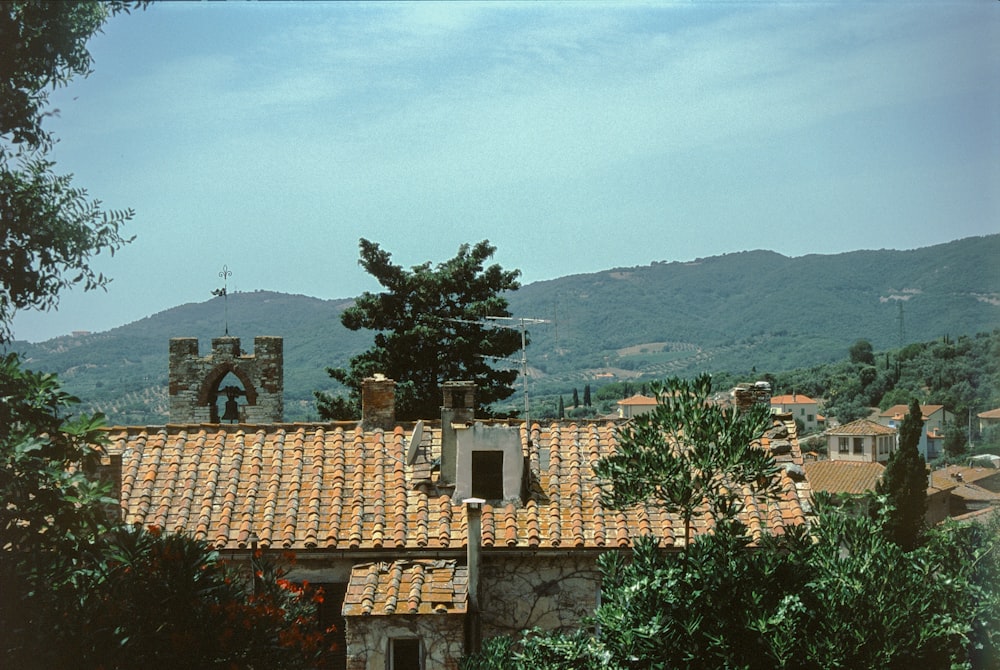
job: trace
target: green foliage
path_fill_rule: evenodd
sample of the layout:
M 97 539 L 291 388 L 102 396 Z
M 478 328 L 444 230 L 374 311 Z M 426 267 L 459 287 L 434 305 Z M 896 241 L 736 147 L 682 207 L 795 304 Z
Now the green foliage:
M 734 668 L 749 670 L 837 668 L 881 670 L 887 668 L 995 668 L 1000 656 L 1000 515 L 987 526 L 948 524 L 932 532 L 925 546 L 908 552 L 887 538 L 885 506 L 875 516 L 855 515 L 820 498 L 812 534 L 798 532 L 764 540 L 757 549 L 747 549 L 748 540 L 737 524 L 724 523 L 715 534 L 698 536 L 685 561 L 659 548 L 655 538 L 638 539 L 630 556 L 613 551 L 601 556 L 602 602 L 590 622 L 600 631 L 546 634 L 535 631 L 516 641 L 488 641 L 481 653 L 465 661 L 467 670 L 601 667 L 610 670 L 641 668 L 703 669 Z
M 765 450 L 748 448 L 770 425 L 769 407 L 757 405 L 744 412 L 710 403 L 711 379 L 707 374 L 692 380 L 673 379 L 652 385 L 658 404 L 649 412 L 636 417 L 622 428 L 616 453 L 599 460 L 594 473 L 603 481 L 602 504 L 613 509 L 622 509 L 641 502 L 649 501 L 684 518 L 686 539 L 689 543 L 694 517 L 699 514 L 708 514 L 717 523 L 734 518 L 742 508 L 742 486 L 749 486 L 759 497 L 777 493 L 777 464 Z
M 341 314 L 342 324 L 350 330 L 365 329 L 375 331 L 374 346 L 351 359 L 349 368 L 329 368 L 329 375 L 349 388 L 354 406 L 359 404 L 362 379 L 381 373 L 396 381 L 396 415 L 404 420 L 437 416 L 441 400 L 440 385 L 447 380 L 468 380 L 476 382 L 478 411 L 488 415 L 491 404 L 513 394 L 512 385 L 518 374 L 515 370 L 493 368 L 487 359 L 505 359 L 521 347 L 521 336 L 516 330 L 485 325 L 485 317 L 509 317 L 504 293 L 518 289 L 518 271 L 505 271 L 497 264 L 485 268 L 484 263 L 494 255 L 496 249 L 485 240 L 473 246 L 462 245 L 455 257 L 434 267 L 428 262 L 407 270 L 391 263 L 391 255 L 372 242 L 362 238 L 359 264 L 387 290 L 377 294 L 366 292 Z M 318 393 L 321 416 L 332 406 Z
M 917 449 L 922 433 L 924 422 L 919 403 L 914 399 L 899 428 L 899 448 L 890 457 L 885 470 L 875 490 L 878 494 L 887 496 L 891 504 L 886 528 L 890 538 L 906 551 L 917 546 L 922 536 L 927 505 L 928 472 L 926 462 Z
M 57 305 L 60 290 L 81 284 L 85 290 L 106 287 L 109 279 L 89 267 L 91 257 L 105 250 L 113 253 L 129 241 L 120 234 L 120 227 L 132 217 L 131 210 L 103 212 L 99 201 L 89 200 L 86 191 L 72 185 L 72 175 L 57 176 L 53 171 L 54 164 L 45 157 L 55 141 L 41 123 L 51 113 L 47 109 L 49 89 L 67 84 L 73 77 L 89 74 L 92 60 L 85 43 L 111 15 L 146 3 L 100 2 L 47 3 L 16 1 L 3 3 L 0 9 L 0 226 L 0 341 L 11 338 L 10 322 L 17 309 L 49 309 Z
M 136 668 L 218 667 L 223 668 L 313 668 L 329 643 L 316 625 L 315 594 L 285 580 L 283 571 L 258 555 L 245 570 L 225 562 L 205 543 L 183 535 L 161 534 L 158 529 L 118 528 L 103 541 L 101 561 L 94 566 L 66 648 L 75 667 Z
M 851 347 L 849 352 L 851 363 L 860 364 L 871 366 L 875 366 L 875 360 L 872 345 L 868 340 L 861 339 L 855 342 Z
M 106 489 L 85 476 L 85 470 L 94 465 L 100 454 L 92 445 L 101 445 L 100 418 L 72 417 L 68 410 L 78 401 L 61 390 L 55 376 L 24 370 L 16 354 L 0 356 L 0 501 L 0 630 L 0 656 L 10 659 L 19 657 L 12 651 L 24 643 L 33 649 L 32 641 L 42 645 L 39 635 L 58 637 L 66 633 L 67 620 L 47 615 L 73 599 L 82 560 L 90 553 L 94 541 L 105 526 L 103 504 L 110 501 L 104 497 Z
M 947 421 L 944 425 L 944 450 L 946 455 L 951 458 L 956 458 L 961 456 L 967 451 L 968 443 L 968 433 L 965 427 L 957 421 Z

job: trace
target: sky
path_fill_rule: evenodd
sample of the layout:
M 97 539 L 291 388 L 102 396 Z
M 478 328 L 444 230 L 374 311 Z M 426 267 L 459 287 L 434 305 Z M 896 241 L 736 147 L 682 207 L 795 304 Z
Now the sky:
M 106 292 L 63 292 L 57 312 L 22 312 L 15 318 L 14 337 L 35 342 L 79 330 L 104 331 L 180 304 L 209 300 L 227 267 L 229 291 L 271 290 L 327 298 L 347 298 L 381 288 L 357 263 L 360 238 L 376 241 L 403 267 L 448 260 L 462 244 L 487 239 L 498 248 L 493 261 L 522 273 L 522 283 L 662 261 L 684 261 L 759 248 L 794 256 L 872 249 L 912 249 L 1000 231 L 1000 1 L 947 2 L 429 3 L 173 2 L 112 18 L 89 44 L 95 71 L 54 92 L 47 127 L 60 139 L 52 158 L 106 208 L 135 210 L 125 231 L 136 239 L 113 256 L 99 255 L 92 265 L 114 279 Z

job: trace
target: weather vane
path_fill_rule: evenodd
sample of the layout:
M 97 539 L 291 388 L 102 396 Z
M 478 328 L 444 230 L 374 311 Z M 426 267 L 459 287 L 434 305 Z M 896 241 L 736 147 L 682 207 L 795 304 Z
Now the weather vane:
M 225 335 L 229 336 L 228 327 L 228 299 L 227 282 L 229 277 L 232 276 L 232 272 L 228 269 L 228 265 L 224 264 L 222 271 L 217 275 L 223 279 L 224 284 L 222 288 L 213 290 L 212 293 L 215 296 L 220 296 L 224 298 L 225 328 Z

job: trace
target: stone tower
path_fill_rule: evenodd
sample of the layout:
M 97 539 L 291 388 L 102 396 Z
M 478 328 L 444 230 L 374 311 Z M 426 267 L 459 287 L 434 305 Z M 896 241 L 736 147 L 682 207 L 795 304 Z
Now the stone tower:
M 254 338 L 254 353 L 249 355 L 241 352 L 239 337 L 226 336 L 212 339 L 212 352 L 200 358 L 197 338 L 171 338 L 169 346 L 169 422 L 174 423 L 219 423 L 225 415 L 228 421 L 256 424 L 281 422 L 283 418 L 283 338 L 260 336 Z M 222 381 L 231 373 L 242 383 L 242 389 L 232 385 L 223 387 Z

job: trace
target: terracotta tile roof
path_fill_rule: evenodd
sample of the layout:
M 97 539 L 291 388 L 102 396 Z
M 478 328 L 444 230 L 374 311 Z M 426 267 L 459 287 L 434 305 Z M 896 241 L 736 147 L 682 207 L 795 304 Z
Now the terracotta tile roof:
M 803 394 L 785 394 L 787 395 L 771 396 L 771 405 L 807 404 L 816 404 L 816 401 Z
M 847 424 L 828 429 L 824 433 L 825 435 L 860 436 L 883 435 L 891 435 L 896 434 L 897 430 L 866 419 L 859 419 Z
M 900 421 L 908 414 L 909 410 L 908 405 L 902 404 L 898 404 L 880 413 L 878 416 Z M 934 413 L 944 408 L 944 405 L 920 405 L 923 420 L 927 420 Z
M 990 467 L 981 467 L 956 465 L 953 465 L 933 471 L 933 476 L 948 479 L 960 483 L 964 482 L 969 483 L 975 483 L 985 479 L 990 479 L 996 477 L 1000 480 L 1000 470 Z
M 988 410 L 977 414 L 977 417 L 981 419 L 1000 419 L 1000 408 L 996 408 L 994 409 Z
M 125 521 L 188 533 L 221 549 L 246 549 L 254 532 L 261 547 L 395 552 L 406 549 L 462 549 L 467 533 L 465 505 L 451 499 L 449 490 L 438 490 L 427 466 L 441 455 L 441 426 L 425 425 L 414 464 L 406 465 L 407 445 L 413 429 L 363 431 L 352 424 L 287 424 L 263 426 L 232 425 L 109 428 L 109 453 L 122 455 L 121 503 Z M 484 504 L 482 515 L 483 546 L 528 549 L 592 549 L 629 545 L 633 537 L 654 533 L 668 544 L 683 544 L 683 521 L 650 505 L 619 512 L 601 507 L 593 466 L 597 459 L 616 450 L 618 425 L 611 421 L 603 423 L 566 422 L 532 426 L 531 450 L 521 426 L 521 440 L 530 470 L 530 491 L 524 504 Z M 802 459 L 791 415 L 775 415 L 775 426 L 760 442 L 773 451 L 782 467 L 783 497 L 768 502 L 749 500 L 742 519 L 751 530 L 781 533 L 786 526 L 804 523 L 810 495 L 801 469 Z
M 873 491 L 885 468 L 883 464 L 872 462 L 828 461 L 805 462 L 804 466 L 806 477 L 814 491 L 823 491 L 829 493 L 859 495 L 869 491 Z
M 355 616 L 409 614 L 464 614 L 467 610 L 468 582 L 468 571 L 466 566 L 457 564 L 456 560 L 398 560 L 389 562 L 374 562 L 355 565 L 351 572 L 342 610 L 344 616 Z
M 654 397 L 650 397 L 639 394 L 635 394 L 635 395 L 617 402 L 618 405 L 645 406 L 653 406 L 657 404 L 657 399 Z

